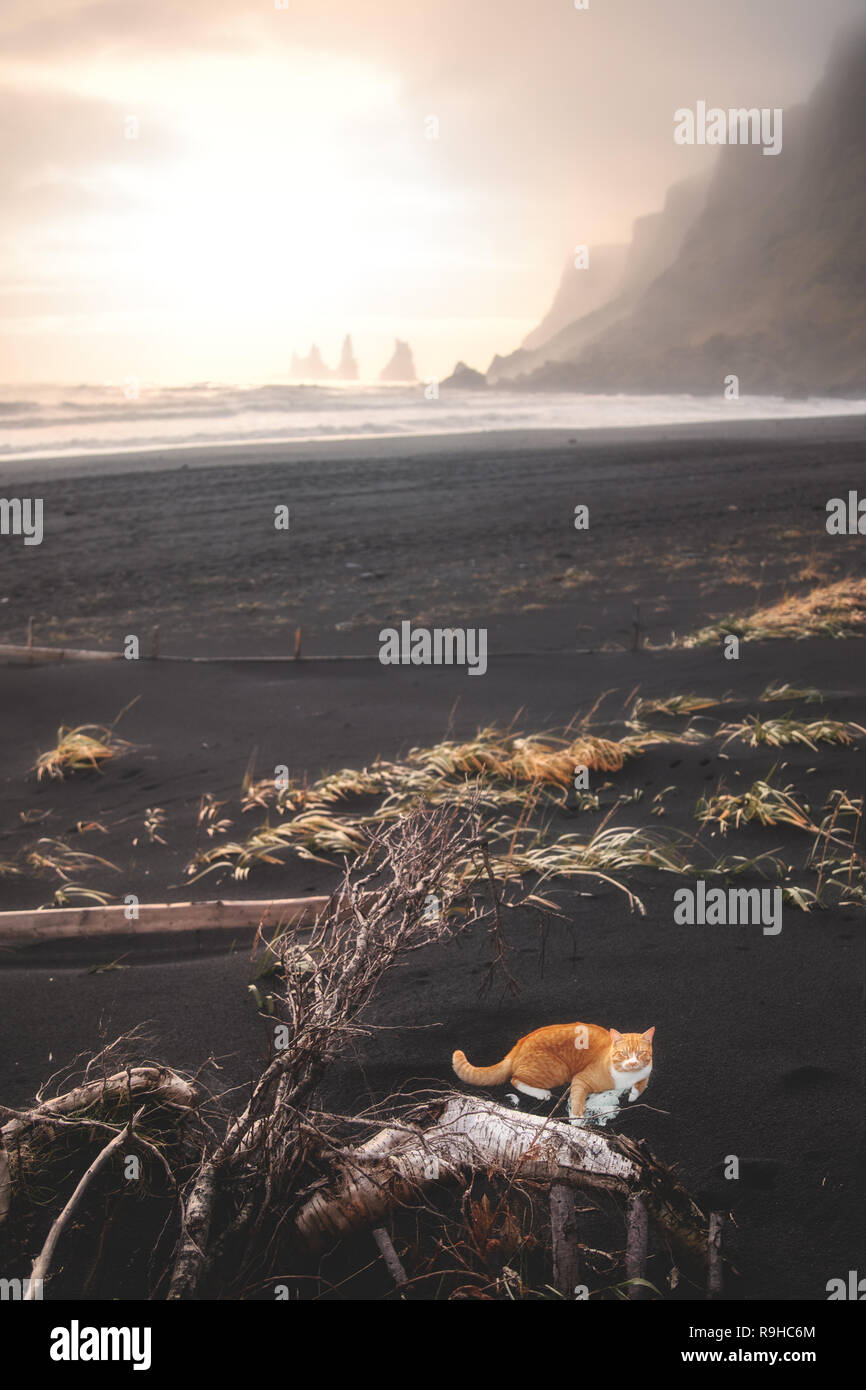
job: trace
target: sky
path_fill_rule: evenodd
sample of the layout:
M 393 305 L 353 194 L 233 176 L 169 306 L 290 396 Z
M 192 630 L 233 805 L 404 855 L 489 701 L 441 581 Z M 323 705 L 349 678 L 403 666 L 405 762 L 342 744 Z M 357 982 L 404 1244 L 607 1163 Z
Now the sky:
M 345 333 L 351 332 L 365 378 L 379 373 L 397 337 L 410 341 L 421 377 L 445 376 L 459 356 L 483 370 L 494 353 L 512 351 L 546 311 L 572 246 L 628 241 L 633 218 L 660 208 L 670 183 L 705 169 L 714 151 L 675 145 L 672 112 L 695 103 L 786 108 L 809 97 L 840 28 L 862 13 L 862 0 L 594 0 L 583 10 L 572 0 L 5 0 L 0 15 L 0 381 L 81 383 L 285 380 L 293 350 L 306 353 L 313 341 L 334 365 Z

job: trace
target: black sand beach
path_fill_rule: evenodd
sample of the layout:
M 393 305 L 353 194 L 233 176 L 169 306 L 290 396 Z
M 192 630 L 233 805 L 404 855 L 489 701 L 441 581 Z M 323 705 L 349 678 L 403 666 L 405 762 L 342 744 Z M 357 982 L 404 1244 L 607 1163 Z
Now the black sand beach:
M 300 625 L 306 654 L 377 654 L 380 627 L 408 617 L 415 623 L 487 625 L 491 652 L 564 650 L 630 644 L 633 602 L 640 601 L 646 636 L 657 643 L 700 624 L 708 612 L 728 612 L 772 599 L 816 557 L 833 578 L 861 562 L 860 538 L 826 536 L 826 500 L 855 486 L 862 467 L 864 420 L 833 419 L 576 433 L 571 444 L 559 432 L 430 439 L 190 450 L 66 461 L 0 462 L 0 488 L 44 498 L 45 536 L 42 546 L 4 546 L 0 558 L 0 641 L 21 642 L 32 615 L 36 642 L 119 650 L 127 633 L 136 633 L 149 653 L 152 625 L 159 623 L 162 655 L 288 655 Z M 574 531 L 574 507 L 590 506 L 590 530 Z M 291 508 L 290 531 L 274 530 L 274 507 Z
M 130 459 L 113 473 L 100 461 L 29 470 L 28 491 L 45 499 L 45 543 L 0 551 L 0 638 L 19 642 L 32 615 L 38 642 L 117 650 L 128 633 L 140 634 L 144 652 L 158 623 L 161 657 L 286 656 L 300 626 L 304 656 L 359 656 L 353 661 L 127 661 L 3 667 L 0 673 L 0 763 L 3 780 L 3 858 L 39 834 L 73 838 L 121 869 L 87 878 L 94 887 L 147 900 L 290 895 L 329 891 L 338 869 L 294 858 L 239 885 L 224 875 L 189 884 L 184 868 L 196 848 L 199 798 L 213 794 L 238 833 L 248 828 L 237 798 L 252 757 L 258 777 L 285 763 L 295 779 L 363 765 L 493 725 L 556 733 L 594 709 L 592 729 L 620 738 L 634 701 L 693 691 L 720 702 L 691 719 L 655 719 L 672 737 L 606 780 L 598 813 L 562 811 L 562 829 L 591 832 L 621 794 L 641 793 L 615 810 L 616 824 L 689 833 L 703 855 L 780 853 L 804 869 L 809 839 L 790 827 L 747 828 L 713 840 L 692 815 L 702 793 L 776 773 L 819 809 L 835 788 L 862 797 L 862 745 L 775 748 L 676 743 L 676 732 L 789 709 L 757 702 L 770 683 L 819 687 L 822 705 L 795 705 L 796 716 L 866 723 L 863 641 L 820 638 L 742 644 L 739 661 L 725 661 L 719 645 L 690 650 L 662 645 L 717 618 L 864 572 L 862 537 L 827 536 L 825 503 L 861 483 L 866 421 L 852 419 L 541 441 L 466 442 L 459 448 L 320 451 L 258 449 L 247 457 Z M 805 914 L 788 905 L 778 937 L 754 927 L 676 926 L 672 916 L 673 878 L 642 868 L 627 878 L 647 908 L 643 917 L 614 889 L 585 882 L 549 884 L 564 915 L 543 933 L 530 911 L 509 920 L 509 963 L 521 992 L 478 994 L 490 957 L 482 935 L 421 953 L 387 980 L 352 1056 L 333 1067 L 319 1100 L 347 1114 L 412 1087 L 450 1084 L 453 1047 L 483 1064 L 500 1058 L 517 1036 L 545 1023 L 584 1019 L 623 1029 L 656 1028 L 656 1068 L 643 1104 L 622 1118 L 623 1133 L 644 1137 L 707 1207 L 735 1213 L 739 1274 L 730 1296 L 748 1299 L 824 1299 L 826 1281 L 858 1266 L 861 1128 L 863 943 L 862 910 L 837 906 Z M 249 937 L 134 938 L 0 949 L 0 1101 L 23 1105 L 52 1072 L 129 1027 L 147 1024 L 151 1055 L 191 1071 L 219 1059 L 214 1085 L 244 1085 L 265 1055 L 264 1027 L 248 998 Z M 459 669 L 382 667 L 377 660 L 379 628 L 401 622 L 488 627 L 488 672 L 478 679 Z M 133 700 L 117 729 L 135 748 L 103 773 L 37 783 L 31 766 L 62 724 L 109 723 Z M 0 878 L 1 908 L 34 908 L 52 899 L 53 882 Z M 163 846 L 141 834 L 150 807 L 164 811 Z M 290 533 L 274 532 L 273 506 L 291 506 Z M 648 650 L 631 651 L 634 603 Z M 742 1181 L 723 1180 L 729 1154 L 742 1158 Z M 590 506 L 590 530 L 574 531 L 576 504 Z M 75 834 L 76 824 L 95 821 L 108 832 Z M 36 831 L 21 813 L 46 812 Z

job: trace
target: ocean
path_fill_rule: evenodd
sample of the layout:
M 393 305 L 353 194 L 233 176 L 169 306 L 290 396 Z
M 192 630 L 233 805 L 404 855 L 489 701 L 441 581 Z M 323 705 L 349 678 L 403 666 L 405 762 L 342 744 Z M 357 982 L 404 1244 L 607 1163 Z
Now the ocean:
M 429 399 L 431 388 L 420 384 L 390 386 L 298 384 L 243 386 L 209 383 L 167 387 L 130 382 L 112 386 L 0 386 L 0 459 L 59 458 L 170 448 L 231 444 L 431 436 L 505 430 L 633 428 L 719 421 L 806 418 L 866 414 L 866 400 L 745 397 L 735 401 L 685 395 L 593 395 L 440 389 L 439 398 Z

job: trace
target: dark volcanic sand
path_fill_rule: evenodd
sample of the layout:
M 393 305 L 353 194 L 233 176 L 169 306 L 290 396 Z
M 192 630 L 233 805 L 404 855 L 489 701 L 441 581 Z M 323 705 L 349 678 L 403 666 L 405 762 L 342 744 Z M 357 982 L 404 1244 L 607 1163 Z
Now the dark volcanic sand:
M 405 617 L 490 627 L 490 668 L 482 679 L 449 669 L 382 668 L 377 661 L 299 665 L 132 663 L 0 668 L 0 747 L 4 809 L 1 859 L 40 834 L 66 837 L 121 866 L 83 881 L 144 899 L 283 895 L 328 889 L 335 871 L 296 859 L 240 885 L 209 878 L 189 889 L 184 881 L 201 793 L 223 798 L 237 834 L 260 818 L 238 812 L 237 789 L 254 748 L 259 776 L 279 762 L 310 776 L 388 756 L 515 717 L 523 731 L 559 730 L 603 695 L 596 727 L 617 737 L 635 686 L 645 698 L 694 691 L 736 701 L 704 712 L 696 726 L 788 709 L 755 701 L 770 680 L 819 686 L 828 698 L 796 713 L 865 722 L 863 642 L 774 642 L 743 647 L 740 662 L 725 662 L 718 650 L 576 653 L 575 646 L 627 645 L 632 599 L 641 597 L 656 641 L 738 608 L 769 599 L 810 562 L 826 578 L 863 573 L 863 541 L 827 537 L 823 504 L 862 479 L 863 425 L 739 429 L 740 437 L 686 432 L 571 448 L 429 454 L 417 459 L 275 463 L 47 482 L 45 544 L 16 555 L 0 589 L 12 598 L 5 637 L 20 639 L 23 614 L 75 640 L 107 643 L 160 620 L 166 649 L 272 653 L 275 613 L 284 633 L 302 620 L 311 650 L 374 652 L 380 623 Z M 417 955 L 387 981 L 369 1021 L 388 1025 L 332 1071 L 321 1102 L 348 1113 L 413 1085 L 447 1084 L 455 1045 L 479 1063 L 498 1059 L 518 1035 L 544 1023 L 579 1019 L 627 1029 L 656 1025 L 656 1067 L 645 1102 L 620 1121 L 625 1133 L 645 1136 L 707 1206 L 734 1210 L 739 1228 L 737 1297 L 825 1299 L 825 1282 L 863 1264 L 857 1174 L 861 1107 L 863 913 L 849 908 L 805 914 L 786 906 L 782 935 L 768 938 L 757 928 L 675 926 L 671 897 L 680 880 L 643 871 L 627 880 L 645 901 L 647 916 L 631 915 L 623 895 L 585 883 L 556 892 L 568 920 L 550 927 L 542 955 L 535 916 L 516 916 L 509 925 L 510 963 L 521 994 L 478 996 L 490 953 L 481 935 Z M 158 938 L 75 943 L 0 952 L 0 1101 L 21 1105 L 54 1070 L 98 1046 L 100 1019 L 109 1036 L 146 1022 L 154 1055 L 191 1070 L 217 1055 L 220 1086 L 244 1082 L 265 1052 L 265 1032 L 247 997 L 248 941 Z M 644 799 L 619 809 L 617 823 L 697 833 L 693 804 L 722 777 L 736 790 L 778 765 L 777 783 L 792 782 L 815 809 L 835 787 L 863 795 L 860 749 L 753 749 L 711 746 L 664 745 L 627 764 L 603 799 L 640 788 Z M 103 775 L 38 785 L 27 769 L 61 723 L 109 721 L 136 695 L 118 730 L 137 748 Z M 699 839 L 703 857 L 779 850 L 802 867 L 809 838 L 776 828 Z M 0 879 L 0 908 L 35 906 L 51 899 L 55 883 Z M 165 809 L 167 846 L 130 844 L 152 806 Z M 283 499 L 294 508 L 288 554 L 268 529 L 267 509 Z M 591 833 L 600 815 L 562 816 L 561 830 Z M 578 501 L 591 505 L 590 540 L 570 527 Z M 728 1154 L 747 1160 L 739 1185 L 720 1177 Z M 38 827 L 21 827 L 19 812 L 33 807 L 52 811 Z M 569 587 L 549 578 L 572 567 L 592 574 Z M 97 819 L 110 833 L 74 836 L 75 822 Z M 652 815 L 652 796 L 673 784 L 662 819 Z M 371 619 L 346 632 L 333 625 L 365 611 Z M 233 606 L 247 595 L 264 604 L 251 615 Z M 88 973 L 121 956 L 126 970 Z M 349 560 L 382 579 L 355 579 Z M 283 613 L 281 591 L 299 596 Z M 497 653 L 543 651 L 531 659 Z
M 65 463 L 0 463 L 1 495 L 43 497 L 46 537 L 41 547 L 6 541 L 0 548 L 0 613 L 0 641 L 22 642 L 32 615 L 37 641 L 120 650 L 125 636 L 135 632 L 148 652 L 152 625 L 159 623 L 162 654 L 290 654 L 300 625 L 306 653 L 377 653 L 379 629 L 405 618 L 427 625 L 487 626 L 492 650 L 521 652 L 629 644 L 635 600 L 650 640 L 662 643 L 706 618 L 774 598 L 812 560 L 832 579 L 862 563 L 862 538 L 827 537 L 825 502 L 855 486 L 863 471 L 864 420 L 831 420 L 578 434 L 570 446 L 560 433 L 462 438 L 460 447 L 418 440 L 340 447 L 252 446 L 248 449 L 192 450 Z M 291 507 L 291 531 L 274 530 L 274 507 Z M 574 531 L 574 507 L 590 506 L 590 530 Z M 86 468 L 125 470 L 73 477 Z

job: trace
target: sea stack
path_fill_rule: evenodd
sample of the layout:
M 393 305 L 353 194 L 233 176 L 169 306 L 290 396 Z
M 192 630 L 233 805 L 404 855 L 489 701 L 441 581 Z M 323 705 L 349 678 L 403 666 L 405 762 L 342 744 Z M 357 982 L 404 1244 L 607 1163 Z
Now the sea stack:
M 313 381 L 326 379 L 333 375 L 323 360 L 318 346 L 314 343 L 307 358 L 293 353 L 291 367 L 291 377 L 304 380 Z
M 418 380 L 411 349 L 408 343 L 397 339 L 392 357 L 380 374 L 380 380 L 386 382 L 405 382 Z
M 334 375 L 337 379 L 346 380 L 357 380 L 359 376 L 359 368 L 357 360 L 354 355 L 351 336 L 347 334 L 344 340 L 339 364 Z

